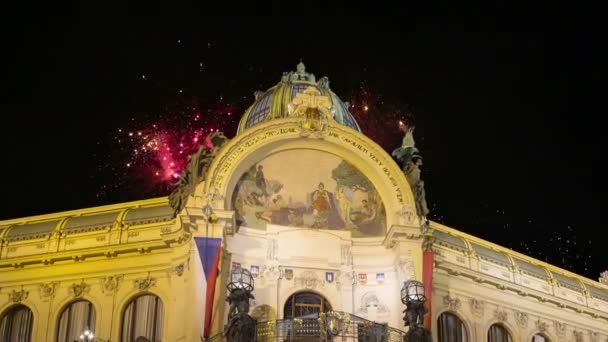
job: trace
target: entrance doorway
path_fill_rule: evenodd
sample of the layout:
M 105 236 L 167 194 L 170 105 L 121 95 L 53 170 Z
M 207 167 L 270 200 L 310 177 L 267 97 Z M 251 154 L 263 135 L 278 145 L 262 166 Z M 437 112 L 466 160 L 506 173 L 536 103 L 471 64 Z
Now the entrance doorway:
M 298 292 L 288 298 L 284 306 L 284 319 L 301 318 L 318 318 L 320 313 L 324 313 L 332 310 L 331 305 L 323 296 L 313 292 Z

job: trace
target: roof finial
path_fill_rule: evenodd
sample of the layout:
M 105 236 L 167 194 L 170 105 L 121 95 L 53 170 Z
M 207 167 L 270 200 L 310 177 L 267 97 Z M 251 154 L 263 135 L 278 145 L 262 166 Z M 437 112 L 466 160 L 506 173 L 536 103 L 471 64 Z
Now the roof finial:
M 297 72 L 302 74 L 305 73 L 305 66 L 303 62 L 302 63 L 302 59 L 300 59 L 300 61 L 298 65 L 297 66 L 296 70 Z

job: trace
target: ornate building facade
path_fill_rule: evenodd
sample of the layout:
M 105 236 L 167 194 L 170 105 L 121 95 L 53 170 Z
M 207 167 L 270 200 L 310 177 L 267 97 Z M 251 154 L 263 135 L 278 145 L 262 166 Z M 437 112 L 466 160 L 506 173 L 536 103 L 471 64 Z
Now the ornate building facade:
M 428 325 L 435 341 L 563 341 L 608 342 L 608 286 L 442 225 L 426 220 L 426 207 L 411 130 L 405 130 L 404 145 L 391 156 L 361 132 L 347 105 L 331 91 L 327 77 L 318 80 L 300 64 L 295 72 L 285 73 L 279 83 L 265 92 L 256 92 L 256 102 L 243 114 L 236 137 L 228 139 L 219 133 L 210 137 L 209 143 L 193 155 L 177 189 L 167 197 L 4 221 L 0 221 L 0 341 L 76 341 L 87 330 L 103 341 L 196 341 L 222 333 L 228 314 L 225 288 L 232 268 L 249 269 L 255 282 L 250 314 L 261 323 L 318 316 L 320 312 L 338 311 L 403 330 L 400 288 L 407 279 L 425 280 L 430 301 Z M 393 157 L 411 162 L 399 166 Z M 270 335 L 278 334 L 270 324 Z

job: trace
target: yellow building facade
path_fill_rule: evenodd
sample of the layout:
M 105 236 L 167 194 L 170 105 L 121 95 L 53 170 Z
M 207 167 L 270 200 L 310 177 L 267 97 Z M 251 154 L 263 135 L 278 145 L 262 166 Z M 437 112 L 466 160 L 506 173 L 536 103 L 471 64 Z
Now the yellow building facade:
M 295 72 L 285 73 L 279 83 L 265 92 L 256 93 L 256 102 L 244 113 L 236 136 L 229 140 L 217 135 L 212 148 L 194 154 L 179 186 L 172 196 L 38 216 L 0 221 L 0 341 L 77 341 L 86 331 L 103 341 L 196 341 L 221 333 L 227 320 L 226 285 L 230 271 L 238 266 L 253 272 L 255 284 L 250 314 L 260 322 L 290 320 L 325 311 L 338 311 L 403 330 L 400 288 L 407 279 L 423 280 L 423 249 L 434 251 L 431 320 L 434 341 L 608 341 L 608 286 L 436 223 L 426 226 L 417 211 L 415 197 L 403 172 L 390 155 L 362 133 L 347 107 L 330 89 L 327 77 L 318 80 L 300 64 Z M 274 323 L 266 325 L 267 338 L 280 335 Z

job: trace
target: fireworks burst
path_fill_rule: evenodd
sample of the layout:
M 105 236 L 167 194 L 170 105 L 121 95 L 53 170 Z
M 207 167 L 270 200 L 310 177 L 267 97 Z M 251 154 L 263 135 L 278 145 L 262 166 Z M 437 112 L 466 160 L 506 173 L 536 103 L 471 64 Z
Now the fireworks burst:
M 109 156 L 102 158 L 100 169 L 110 170 L 112 181 L 104 183 L 97 197 L 116 197 L 132 199 L 168 195 L 187 164 L 188 155 L 199 149 L 208 134 L 218 131 L 232 132 L 238 121 L 235 106 L 220 101 L 213 105 L 204 107 L 198 104 L 177 105 L 161 115 L 145 115 L 139 119 L 133 118 L 122 127 L 116 129 L 111 136 L 109 144 Z

